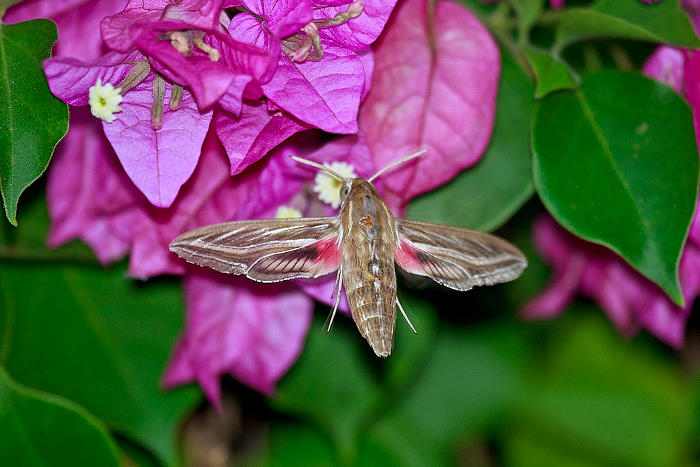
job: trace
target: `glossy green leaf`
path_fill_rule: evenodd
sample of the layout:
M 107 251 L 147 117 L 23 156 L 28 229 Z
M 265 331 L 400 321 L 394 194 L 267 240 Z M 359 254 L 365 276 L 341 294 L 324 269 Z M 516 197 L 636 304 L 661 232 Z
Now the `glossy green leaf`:
M 554 57 L 549 53 L 533 48 L 526 48 L 525 53 L 526 57 L 535 75 L 537 83 L 535 91 L 535 98 L 539 99 L 556 90 L 569 89 L 573 89 L 577 87 L 577 80 L 573 73 L 565 63 Z
M 50 93 L 41 65 L 42 60 L 50 56 L 51 49 L 57 38 L 57 29 L 53 22 L 41 19 L 12 25 L 0 25 L 0 185 L 6 216 L 13 225 L 17 225 L 16 214 L 18 200 L 23 191 L 42 174 L 48 165 L 56 145 L 66 134 L 68 127 L 68 107 Z
M 116 448 L 102 423 L 78 405 L 56 396 L 24 387 L 12 381 L 4 369 L 0 367 L 0 464 L 7 466 L 39 467 L 48 466 L 119 466 Z
M 467 331 L 445 326 L 439 334 L 434 351 L 422 370 L 414 379 L 411 386 L 392 401 L 389 412 L 374 425 L 367 434 L 370 443 L 380 446 L 398 460 L 399 465 L 444 465 L 457 441 L 465 436 L 473 435 L 495 421 L 498 415 L 514 405 L 524 387 L 523 368 L 527 360 L 528 345 L 524 335 L 512 332 L 520 326 L 511 327 L 505 323 L 491 326 L 473 327 Z
M 367 357 L 371 350 L 357 330 L 349 316 L 341 315 L 336 317 L 331 332 L 327 334 L 321 320 L 317 319 L 312 323 L 304 351 L 299 360 L 278 385 L 276 395 L 271 401 L 272 405 L 280 411 L 312 421 L 322 428 L 332 439 L 338 456 L 346 461 L 350 462 L 355 454 L 358 434 L 368 412 L 379 398 L 379 390 L 376 380 L 367 369 Z
M 550 351 L 550 362 L 540 372 L 540 379 L 524 402 L 517 426 L 508 442 L 506 451 L 509 465 L 634 465 L 638 466 L 691 465 L 682 460 L 693 441 L 690 430 L 691 416 L 688 383 L 664 360 L 651 356 L 644 346 L 623 341 L 596 309 L 586 309 L 587 318 L 570 319 Z
M 676 303 L 682 303 L 677 271 L 681 251 L 694 210 L 698 184 L 698 156 L 689 106 L 673 91 L 664 85 L 634 73 L 604 71 L 585 76 L 580 91 L 554 93 L 541 100 L 536 111 L 533 132 L 534 170 L 535 185 L 544 204 L 561 225 L 582 238 L 611 248 L 643 274 L 661 286 Z
M 153 280 L 148 283 L 138 283 L 126 277 L 123 267 L 104 270 L 99 267 L 66 265 L 61 262 L 38 262 L 13 261 L 0 263 L 0 321 L 5 322 L 6 365 L 14 377 L 24 384 L 63 396 L 79 403 L 106 422 L 110 428 L 147 446 L 165 462 L 172 463 L 175 459 L 174 440 L 178 421 L 201 398 L 193 387 L 165 392 L 158 385 L 170 351 L 181 328 L 182 307 L 180 286 L 176 281 Z
M 700 46 L 700 42 L 687 15 L 680 9 L 679 0 L 666 0 L 651 4 L 638 0 L 599 0 L 590 8 L 574 8 L 566 10 L 560 22 L 555 41 L 554 50 L 559 51 L 572 42 L 593 38 L 608 37 L 641 40 L 695 48 Z
M 531 161 L 529 152 L 531 123 L 534 104 L 533 97 L 534 87 L 528 78 L 507 54 L 502 54 L 503 58 L 501 83 L 499 90 L 495 125 L 490 145 L 482 159 L 477 165 L 463 172 L 450 182 L 439 188 L 417 198 L 410 203 L 406 214 L 406 218 L 485 231 L 493 230 L 507 221 L 532 195 Z

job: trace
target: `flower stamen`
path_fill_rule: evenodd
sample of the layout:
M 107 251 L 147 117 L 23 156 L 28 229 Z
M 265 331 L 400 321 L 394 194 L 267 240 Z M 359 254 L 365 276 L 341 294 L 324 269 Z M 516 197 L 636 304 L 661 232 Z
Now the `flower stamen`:
M 118 86 L 120 94 L 123 96 L 127 92 L 142 82 L 148 75 L 151 69 L 150 64 L 147 60 L 143 60 L 136 63 L 134 67 L 129 72 L 127 75 Z
M 151 126 L 154 130 L 158 130 L 162 128 L 162 123 L 163 107 L 165 87 L 165 81 L 160 75 L 156 75 L 152 85 L 153 103 L 151 109 Z
M 209 56 L 210 61 L 214 62 L 218 62 L 220 58 L 220 54 L 219 51 L 204 42 L 204 32 L 196 30 L 192 32 L 194 45 Z
M 173 84 L 171 91 L 171 94 L 169 102 L 169 110 L 173 111 L 180 108 L 181 101 L 183 93 L 183 87 L 177 84 Z
M 364 4 L 364 0 L 356 0 L 350 4 L 345 12 L 340 13 L 331 18 L 320 20 L 315 20 L 314 22 L 319 29 L 327 28 L 341 25 L 359 16 L 363 12 Z
M 169 40 L 174 49 L 185 57 L 190 57 L 194 50 L 194 46 L 209 56 L 210 61 L 217 62 L 220 60 L 220 52 L 204 42 L 205 32 L 198 30 L 180 30 L 176 31 L 167 31 L 159 37 L 164 40 Z

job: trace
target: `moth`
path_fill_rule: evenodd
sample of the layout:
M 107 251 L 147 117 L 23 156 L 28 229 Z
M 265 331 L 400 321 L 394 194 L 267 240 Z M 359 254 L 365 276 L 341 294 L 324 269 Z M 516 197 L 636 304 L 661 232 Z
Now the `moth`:
M 180 235 L 170 245 L 170 250 L 189 262 L 229 274 L 244 275 L 258 282 L 273 282 L 301 278 L 314 278 L 336 272 L 334 292 L 335 303 L 330 316 L 329 332 L 338 307 L 341 291 L 345 289 L 353 320 L 377 356 L 388 357 L 392 351 L 397 305 L 412 330 L 416 332 L 396 296 L 396 264 L 408 273 L 427 277 L 444 286 L 464 292 L 475 286 L 496 284 L 516 279 L 527 265 L 525 257 L 515 246 L 495 236 L 465 229 L 395 218 L 371 182 L 388 170 L 424 153 L 420 151 L 388 165 L 369 178 L 345 178 L 326 166 L 293 156 L 294 160 L 326 171 L 342 181 L 340 213 L 335 217 L 248 220 L 209 225 Z

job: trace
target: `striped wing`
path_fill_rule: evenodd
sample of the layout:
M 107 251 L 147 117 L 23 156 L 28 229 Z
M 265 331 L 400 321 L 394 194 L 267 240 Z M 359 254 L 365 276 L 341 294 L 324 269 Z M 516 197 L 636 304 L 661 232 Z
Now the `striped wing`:
M 338 270 L 341 254 L 341 244 L 339 238 L 339 220 L 333 217 L 317 218 L 275 219 L 237 221 L 206 226 L 180 235 L 170 245 L 170 250 L 189 262 L 229 274 L 243 274 L 252 279 L 263 282 L 275 282 L 288 279 L 317 277 Z
M 462 291 L 470 289 L 474 286 L 495 284 L 512 280 L 518 277 L 527 265 L 526 258 L 517 248 L 504 240 L 488 234 L 459 228 L 401 219 L 396 219 L 397 237 L 396 261 L 407 272 L 428 277 L 445 286 Z

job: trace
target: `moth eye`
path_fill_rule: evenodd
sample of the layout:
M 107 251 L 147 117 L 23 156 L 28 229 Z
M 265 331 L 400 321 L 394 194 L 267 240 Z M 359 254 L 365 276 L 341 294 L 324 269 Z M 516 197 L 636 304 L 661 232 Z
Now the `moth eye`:
M 349 187 L 346 185 L 344 185 L 341 189 L 341 197 L 344 198 L 349 194 Z

